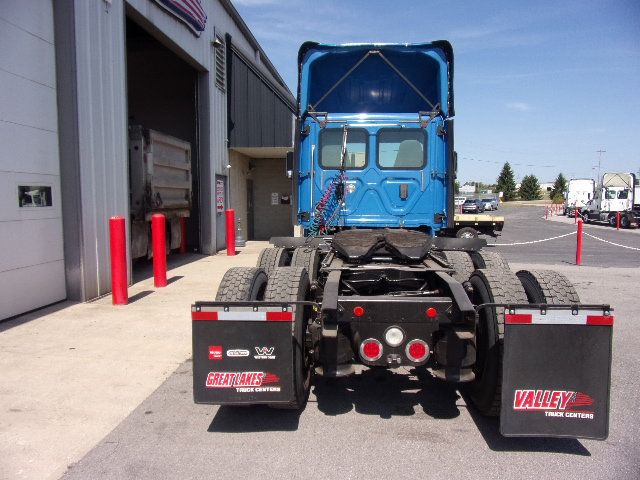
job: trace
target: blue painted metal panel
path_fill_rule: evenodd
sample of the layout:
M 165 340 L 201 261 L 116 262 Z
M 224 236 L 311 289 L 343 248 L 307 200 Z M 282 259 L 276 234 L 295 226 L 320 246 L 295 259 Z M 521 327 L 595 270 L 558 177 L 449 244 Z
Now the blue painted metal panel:
M 421 228 L 433 234 L 447 225 L 449 198 L 452 172 L 448 171 L 450 149 L 445 120 L 453 109 L 451 82 L 452 57 L 449 52 L 432 44 L 331 46 L 312 44 L 301 49 L 299 105 L 301 134 L 298 152 L 298 220 L 307 233 L 315 234 L 320 218 L 333 226 L 354 227 L 394 227 Z M 348 156 L 344 171 L 335 163 L 322 167 L 323 138 L 334 132 L 333 139 L 340 137 L 345 125 L 348 130 Z M 408 164 L 398 164 L 404 136 L 417 147 L 424 161 Z M 361 130 L 366 132 L 367 152 L 360 146 L 354 155 L 354 138 L 362 137 Z M 383 142 L 394 150 L 380 152 L 381 137 L 398 139 Z M 344 197 L 340 205 L 335 188 L 344 188 Z M 434 111 L 432 118 L 425 117 L 424 111 Z M 313 112 L 328 112 L 318 117 Z

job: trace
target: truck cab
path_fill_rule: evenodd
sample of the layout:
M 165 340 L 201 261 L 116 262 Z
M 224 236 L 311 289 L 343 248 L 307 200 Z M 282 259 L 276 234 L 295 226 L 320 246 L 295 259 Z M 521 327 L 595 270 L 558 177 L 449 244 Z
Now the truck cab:
M 303 43 L 299 53 L 298 137 L 296 147 L 294 178 L 297 184 L 296 222 L 303 227 L 305 236 L 315 236 L 343 229 L 397 227 L 420 230 L 432 235 L 453 224 L 453 188 L 456 167 L 453 146 L 453 57 L 450 43 L 441 41 L 414 45 L 369 44 L 365 45 L 327 45 L 315 43 Z

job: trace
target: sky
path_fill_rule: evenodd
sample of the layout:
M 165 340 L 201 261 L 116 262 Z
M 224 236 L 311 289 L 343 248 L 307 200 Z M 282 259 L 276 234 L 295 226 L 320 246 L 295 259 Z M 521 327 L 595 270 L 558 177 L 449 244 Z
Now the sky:
M 527 174 L 535 174 L 541 182 L 552 182 L 560 172 L 568 178 L 596 178 L 600 156 L 601 172 L 640 172 L 640 0 L 493 1 L 433 0 L 394 1 L 231 0 L 294 95 L 297 89 L 297 50 L 304 41 L 311 40 L 323 43 L 412 43 L 446 39 L 452 43 L 454 51 L 455 139 L 459 162 L 458 178 L 461 182 L 474 181 L 494 183 L 504 163 L 510 162 L 518 182 Z

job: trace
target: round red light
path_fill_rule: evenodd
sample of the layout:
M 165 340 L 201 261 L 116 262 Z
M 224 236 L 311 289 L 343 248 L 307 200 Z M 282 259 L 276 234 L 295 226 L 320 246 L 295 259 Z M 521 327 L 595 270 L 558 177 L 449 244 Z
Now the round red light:
M 363 359 L 369 361 L 374 361 L 379 359 L 382 355 L 382 344 L 378 340 L 374 339 L 368 339 L 361 343 L 360 349 L 360 353 Z
M 408 343 L 406 350 L 406 354 L 409 360 L 413 362 L 422 362 L 428 357 L 429 353 L 429 348 L 426 342 L 419 339 L 415 339 Z
M 429 318 L 433 318 L 437 316 L 438 313 L 436 309 L 432 307 L 429 307 L 426 312 L 426 314 Z
M 368 342 L 364 344 L 363 349 L 363 353 L 366 357 L 371 358 L 375 358 L 379 356 L 380 352 L 380 346 L 378 343 L 374 342 Z
M 360 306 L 356 306 L 353 310 L 354 315 L 358 317 L 359 317 L 363 316 L 365 312 L 363 307 Z
M 411 344 L 409 347 L 409 353 L 412 358 L 416 359 L 420 359 L 424 357 L 426 353 L 426 347 L 424 344 L 416 342 L 416 343 Z

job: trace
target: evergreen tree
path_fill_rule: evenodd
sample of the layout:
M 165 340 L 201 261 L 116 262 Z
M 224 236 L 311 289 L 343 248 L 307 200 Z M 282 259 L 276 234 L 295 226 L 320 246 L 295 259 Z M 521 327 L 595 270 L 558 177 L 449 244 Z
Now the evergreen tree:
M 522 200 L 538 200 L 542 198 L 539 182 L 535 175 L 526 175 L 523 179 L 519 191 L 519 195 Z
M 550 198 L 553 199 L 559 196 L 563 196 L 568 187 L 566 179 L 561 172 L 556 179 L 552 188 L 549 194 Z
M 455 180 L 454 185 L 454 190 L 455 194 L 459 194 L 460 192 L 460 184 L 458 180 Z
M 507 161 L 503 167 L 501 172 L 497 180 L 496 191 L 499 192 L 503 192 L 503 201 L 509 201 L 515 199 L 516 195 L 516 184 L 514 178 L 514 173 L 510 166 L 510 165 Z

